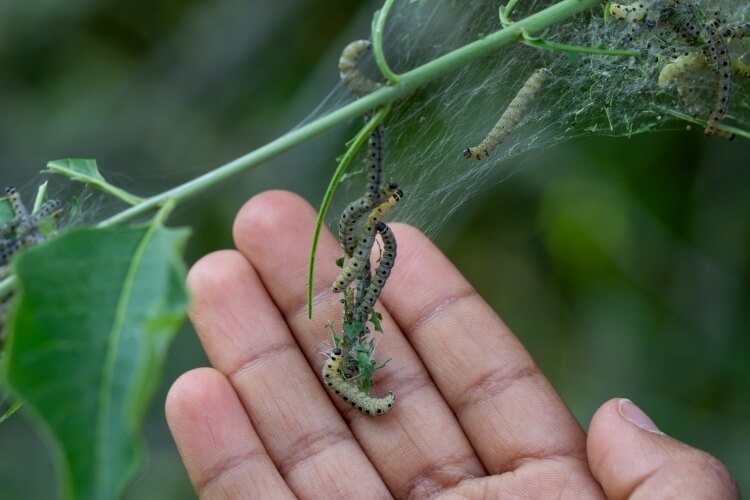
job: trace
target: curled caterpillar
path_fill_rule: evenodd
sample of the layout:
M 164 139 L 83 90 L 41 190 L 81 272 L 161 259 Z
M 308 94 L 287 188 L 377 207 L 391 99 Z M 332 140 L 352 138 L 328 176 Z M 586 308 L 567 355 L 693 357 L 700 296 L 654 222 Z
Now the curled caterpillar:
M 349 204 L 343 212 L 340 218 L 338 239 L 347 256 L 351 256 L 356 246 L 356 227 L 362 216 L 370 210 L 378 202 L 382 196 L 381 190 L 384 142 L 384 128 L 379 124 L 370 136 L 369 147 L 366 160 L 368 164 L 368 181 L 366 193 L 361 197 Z
M 391 230 L 384 222 L 380 222 L 377 227 L 383 241 L 383 250 L 380 258 L 379 265 L 362 298 L 358 302 L 360 306 L 359 314 L 361 319 L 366 319 L 371 312 L 388 278 L 395 263 L 397 252 L 397 246 L 396 239 Z
M 331 288 L 334 293 L 340 293 L 355 279 L 361 276 L 369 263 L 370 254 L 376 235 L 378 224 L 403 197 L 403 193 L 393 182 L 389 186 L 388 191 L 392 191 L 389 197 L 379 205 L 374 208 L 362 226 L 358 243 L 355 245 L 353 254 L 346 263 L 339 274 L 334 281 Z
M 343 358 L 341 349 L 335 348 L 329 353 L 328 358 L 323 366 L 322 375 L 326 385 L 346 402 L 362 413 L 372 416 L 378 416 L 383 415 L 392 409 L 395 403 L 395 396 L 391 391 L 384 398 L 376 398 L 369 395 L 356 385 L 349 382 L 343 376 L 341 367 Z
M 343 83 L 350 89 L 352 93 L 358 96 L 363 96 L 382 86 L 363 75 L 357 66 L 358 61 L 362 54 L 370 48 L 371 44 L 368 40 L 356 40 L 347 45 L 342 52 L 339 61 L 339 67 L 340 77 Z
M 523 118 L 530 104 L 546 79 L 550 73 L 546 68 L 542 68 L 533 72 L 532 74 L 518 92 L 501 116 L 499 120 L 494 127 L 481 143 L 477 146 L 472 148 L 466 148 L 463 152 L 464 158 L 480 160 L 488 157 L 494 148 L 503 141 L 503 140 Z

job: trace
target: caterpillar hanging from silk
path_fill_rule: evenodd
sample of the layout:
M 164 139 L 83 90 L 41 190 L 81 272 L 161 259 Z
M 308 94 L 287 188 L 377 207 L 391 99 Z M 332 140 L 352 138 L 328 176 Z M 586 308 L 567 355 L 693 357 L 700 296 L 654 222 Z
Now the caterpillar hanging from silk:
M 543 83 L 551 72 L 545 68 L 541 68 L 533 72 L 502 114 L 499 120 L 490 132 L 480 144 L 472 148 L 466 148 L 463 152 L 464 158 L 481 160 L 488 157 L 497 145 L 501 143 L 504 139 L 524 117 L 531 103 L 540 89 Z

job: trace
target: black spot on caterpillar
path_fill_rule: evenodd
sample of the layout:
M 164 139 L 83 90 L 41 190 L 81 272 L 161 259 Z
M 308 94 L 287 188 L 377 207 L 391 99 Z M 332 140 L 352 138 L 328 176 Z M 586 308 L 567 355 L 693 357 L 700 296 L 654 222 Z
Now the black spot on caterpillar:
M 718 128 L 719 123 L 726 113 L 728 108 L 732 85 L 732 79 L 731 60 L 728 49 L 723 37 L 719 32 L 719 24 L 717 20 L 712 20 L 705 24 L 707 35 L 707 42 L 703 49 L 704 56 L 718 77 L 718 86 L 714 108 L 708 119 L 704 132 L 707 135 L 714 135 Z
M 357 244 L 356 237 L 356 228 L 361 217 L 375 206 L 383 195 L 381 191 L 384 143 L 384 129 L 381 123 L 370 135 L 368 152 L 366 160 L 368 165 L 367 174 L 368 178 L 366 194 L 349 204 L 343 212 L 340 218 L 338 239 L 347 256 L 351 256 Z
M 383 248 L 378 267 L 362 298 L 358 302 L 360 309 L 359 316 L 365 320 L 370 314 L 388 278 L 395 263 L 397 252 L 397 246 L 396 239 L 391 230 L 384 222 L 380 222 L 377 227 L 383 241 Z
M 734 37 L 732 38 L 741 38 L 750 36 L 750 22 L 743 22 L 743 23 L 732 25 L 725 28 L 722 34 L 724 38 Z
M 550 73 L 545 67 L 534 71 L 507 107 L 494 127 L 481 143 L 477 146 L 472 148 L 467 148 L 462 152 L 465 158 L 481 160 L 488 157 L 494 148 L 503 141 L 503 140 L 523 118 L 535 96 Z
M 350 89 L 352 93 L 358 96 L 363 96 L 379 88 L 381 85 L 365 77 L 357 67 L 358 60 L 364 52 L 370 49 L 371 43 L 366 40 L 356 40 L 347 45 L 342 52 L 339 61 L 339 71 L 342 82 Z
M 395 403 L 395 396 L 391 391 L 384 398 L 376 398 L 369 395 L 363 391 L 355 384 L 351 383 L 345 379 L 342 373 L 342 361 L 343 357 L 341 349 L 335 348 L 329 353 L 328 358 L 324 363 L 322 370 L 322 376 L 327 386 L 335 393 L 354 408 L 364 414 L 372 416 L 378 416 L 383 415 L 392 409 Z
M 56 200 L 49 200 L 42 205 L 37 212 L 30 216 L 17 190 L 9 186 L 5 190 L 15 216 L 3 225 L 0 229 L 0 266 L 5 266 L 16 253 L 25 248 L 43 242 L 45 238 L 39 231 L 39 225 L 43 219 L 57 211 L 60 206 L 60 202 Z
M 403 192 L 392 182 L 386 190 L 391 192 L 390 196 L 379 205 L 374 208 L 362 226 L 359 239 L 355 247 L 352 255 L 345 264 L 341 271 L 332 284 L 332 292 L 337 293 L 342 291 L 354 280 L 359 278 L 369 263 L 370 254 L 376 235 L 378 224 L 400 200 L 403 196 Z

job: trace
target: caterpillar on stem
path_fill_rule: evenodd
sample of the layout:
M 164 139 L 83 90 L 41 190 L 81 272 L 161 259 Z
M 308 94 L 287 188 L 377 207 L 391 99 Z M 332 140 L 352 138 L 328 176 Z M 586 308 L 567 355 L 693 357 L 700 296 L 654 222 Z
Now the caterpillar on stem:
M 383 415 L 392 409 L 395 403 L 395 396 L 391 391 L 384 397 L 380 398 L 372 397 L 356 385 L 351 383 L 345 379 L 342 370 L 342 364 L 343 356 L 341 348 L 335 348 L 328 354 L 328 358 L 323 365 L 322 374 L 326 384 L 331 390 L 354 408 L 364 414 L 371 416 L 379 416 Z

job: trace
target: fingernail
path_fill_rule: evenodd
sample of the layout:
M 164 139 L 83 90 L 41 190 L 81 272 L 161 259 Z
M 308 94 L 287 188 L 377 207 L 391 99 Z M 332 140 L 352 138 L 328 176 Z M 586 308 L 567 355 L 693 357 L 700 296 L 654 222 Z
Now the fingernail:
M 650 418 L 637 406 L 630 400 L 622 397 L 619 402 L 618 409 L 622 417 L 639 428 L 643 430 L 657 434 L 664 435 Z

